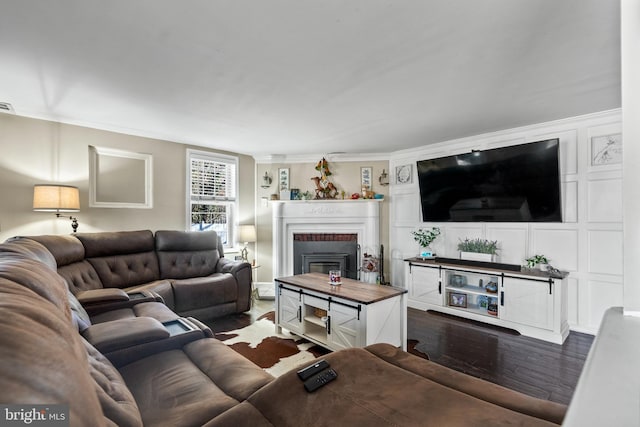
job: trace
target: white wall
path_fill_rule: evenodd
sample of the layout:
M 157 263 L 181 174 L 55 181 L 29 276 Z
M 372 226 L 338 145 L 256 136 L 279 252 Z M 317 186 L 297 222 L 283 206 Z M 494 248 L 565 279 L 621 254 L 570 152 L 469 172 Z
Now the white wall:
M 390 239 L 392 284 L 397 285 L 403 284 L 404 259 L 415 256 L 419 248 L 409 232 L 419 227 L 439 226 L 443 233 L 432 246 L 440 256 L 458 257 L 456 246 L 461 237 L 482 237 L 499 241 L 499 263 L 523 264 L 526 258 L 535 254 L 546 254 L 553 266 L 569 272 L 569 322 L 573 330 L 595 333 L 606 307 L 623 305 L 623 289 L 622 164 L 592 165 L 591 137 L 622 133 L 621 112 L 616 110 L 450 141 L 392 154 L 389 167 L 393 172 L 398 165 L 413 164 L 413 183 L 399 185 L 393 179 L 390 188 Z M 416 161 L 472 151 L 470 149 L 485 149 L 536 141 L 551 138 L 560 138 L 561 174 L 564 218 L 562 223 L 422 223 L 419 192 L 416 174 Z

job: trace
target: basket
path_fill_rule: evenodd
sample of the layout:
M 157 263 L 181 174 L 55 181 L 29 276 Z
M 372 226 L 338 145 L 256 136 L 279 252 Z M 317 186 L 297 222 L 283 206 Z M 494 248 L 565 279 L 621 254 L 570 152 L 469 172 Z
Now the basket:
M 327 316 L 327 311 L 319 308 L 314 308 L 314 314 L 316 317 L 321 318 Z

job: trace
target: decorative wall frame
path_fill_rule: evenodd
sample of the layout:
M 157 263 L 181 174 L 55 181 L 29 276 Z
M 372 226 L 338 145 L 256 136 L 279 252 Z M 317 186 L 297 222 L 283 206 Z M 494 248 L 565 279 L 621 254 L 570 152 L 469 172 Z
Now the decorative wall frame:
M 89 170 L 90 174 L 89 191 L 89 206 L 103 208 L 126 208 L 151 209 L 153 205 L 152 198 L 153 192 L 152 155 L 108 148 L 89 146 Z
M 622 133 L 616 133 L 614 134 L 596 136 L 592 136 L 590 141 L 591 155 L 591 166 L 601 166 L 605 165 L 618 164 L 622 162 Z
M 289 172 L 289 168 L 279 168 L 278 171 L 278 187 L 280 191 L 285 191 L 290 189 Z
M 409 184 L 413 182 L 413 164 L 404 164 L 406 165 L 396 166 L 395 171 L 395 184 Z
M 360 170 L 361 182 L 361 186 L 364 190 L 365 186 L 367 190 L 371 189 L 372 183 L 372 167 L 361 167 Z

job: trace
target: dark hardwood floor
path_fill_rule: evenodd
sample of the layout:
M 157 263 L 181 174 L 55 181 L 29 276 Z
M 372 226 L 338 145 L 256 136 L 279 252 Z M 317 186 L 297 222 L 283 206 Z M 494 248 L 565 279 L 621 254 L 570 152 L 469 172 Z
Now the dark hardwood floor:
M 572 332 L 563 345 L 555 344 L 523 336 L 514 331 L 439 313 L 408 308 L 408 338 L 419 342 L 414 349 L 429 355 L 430 360 L 456 370 L 521 392 L 528 395 L 565 404 L 569 404 L 594 337 L 590 335 Z M 222 332 L 241 328 L 250 324 L 266 312 L 273 310 L 273 301 L 258 301 L 253 306 L 251 312 L 229 316 L 209 323 L 214 332 Z
M 419 341 L 416 349 L 428 354 L 431 360 L 448 367 L 521 392 L 528 395 L 565 404 L 569 404 L 594 337 L 587 334 L 571 332 L 563 345 L 555 344 L 523 336 L 514 331 L 429 311 L 429 312 L 408 308 L 408 337 Z

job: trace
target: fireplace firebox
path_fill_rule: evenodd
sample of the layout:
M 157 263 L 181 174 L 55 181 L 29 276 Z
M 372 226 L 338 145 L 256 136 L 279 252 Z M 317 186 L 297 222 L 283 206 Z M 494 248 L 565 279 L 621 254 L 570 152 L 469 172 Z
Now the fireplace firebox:
M 300 274 L 314 272 L 327 273 L 331 270 L 341 270 L 342 277 L 355 279 L 359 279 L 358 262 L 358 258 L 359 246 L 357 242 L 357 234 L 310 233 L 294 234 L 294 274 Z

